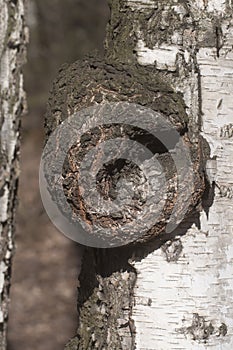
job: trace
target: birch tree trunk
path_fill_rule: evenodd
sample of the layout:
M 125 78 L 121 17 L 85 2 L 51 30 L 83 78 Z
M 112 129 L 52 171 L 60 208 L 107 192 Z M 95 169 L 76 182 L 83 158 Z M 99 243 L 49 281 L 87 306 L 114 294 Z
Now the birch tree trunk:
M 1 296 L 0 309 L 0 350 L 6 350 L 6 336 L 8 312 L 11 266 L 12 255 L 14 247 L 14 228 L 15 212 L 17 196 L 17 186 L 19 174 L 19 151 L 20 117 L 24 109 L 25 101 L 23 86 L 22 66 L 25 60 L 25 49 L 26 35 L 24 23 L 24 0 L 12 1 L 1 0 L 0 3 L 0 130 L 0 162 L 1 166 L 0 175 L 0 292 Z
M 86 249 L 83 260 L 78 301 L 80 320 L 77 336 L 67 345 L 66 349 L 118 349 L 154 350 L 219 349 L 230 350 L 233 346 L 233 279 L 232 275 L 233 251 L 232 245 L 233 221 L 233 119 L 232 115 L 233 105 L 233 6 L 230 0 L 194 0 L 190 1 L 168 0 L 118 0 L 110 1 L 111 17 L 107 31 L 106 46 L 106 57 L 115 62 L 122 62 L 130 65 L 153 66 L 155 73 L 171 85 L 176 92 L 180 94 L 185 102 L 188 119 L 188 128 L 193 138 L 199 133 L 208 141 L 210 148 L 210 155 L 207 165 L 207 171 L 209 182 L 201 204 L 196 212 L 183 222 L 177 230 L 170 235 L 162 234 L 153 241 L 138 246 L 109 249 Z M 64 89 L 65 73 L 61 73 L 57 83 L 57 89 Z M 53 113 L 55 120 L 59 119 L 59 108 L 50 109 L 48 120 Z M 60 103 L 63 113 L 65 108 L 58 98 L 52 104 Z

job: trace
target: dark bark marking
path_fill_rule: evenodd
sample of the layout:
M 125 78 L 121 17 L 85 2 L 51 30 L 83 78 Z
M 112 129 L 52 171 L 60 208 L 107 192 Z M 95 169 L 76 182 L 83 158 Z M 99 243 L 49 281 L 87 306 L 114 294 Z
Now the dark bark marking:
M 194 341 L 207 343 L 210 338 L 214 336 L 219 337 L 225 337 L 227 333 L 227 327 L 225 323 L 223 323 L 218 327 L 214 327 L 212 323 L 213 322 L 209 322 L 204 318 L 206 317 L 201 316 L 197 313 L 196 312 L 193 316 L 192 322 L 191 326 L 182 328 L 178 330 L 176 330 L 180 333 L 182 333 L 186 336 L 191 336 L 191 337 Z
M 167 262 L 177 262 L 179 259 L 182 253 L 183 247 L 182 242 L 179 238 L 171 241 L 166 242 L 161 248 L 163 252 L 165 255 Z

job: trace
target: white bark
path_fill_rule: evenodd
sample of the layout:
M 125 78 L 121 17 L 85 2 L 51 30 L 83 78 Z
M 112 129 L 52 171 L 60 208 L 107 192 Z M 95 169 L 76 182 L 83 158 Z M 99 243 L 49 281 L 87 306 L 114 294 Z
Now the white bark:
M 132 316 L 135 322 L 136 334 L 136 349 L 145 350 L 154 349 L 158 350 L 189 349 L 220 349 L 229 350 L 233 348 L 233 204 L 233 126 L 233 34 L 232 3 L 224 0 L 189 1 L 185 4 L 180 1 L 155 1 L 127 1 L 134 11 L 145 11 L 146 5 L 163 8 L 160 22 L 167 28 L 169 24 L 167 16 L 173 12 L 177 13 L 182 21 L 188 11 L 195 23 L 188 28 L 180 27 L 163 43 L 154 42 L 154 48 L 146 46 L 142 33 L 138 32 L 137 52 L 138 62 L 144 65 L 156 64 L 157 69 L 169 72 L 179 72 L 178 78 L 170 73 L 170 80 L 176 90 L 183 92 L 190 119 L 190 125 L 195 129 L 195 119 L 201 115 L 202 134 L 209 142 L 212 160 L 208 161 L 208 173 L 210 180 L 215 182 L 215 197 L 208 214 L 202 209 L 199 228 L 193 225 L 185 235 L 155 251 L 144 259 L 134 264 L 138 275 L 135 290 L 135 303 Z M 178 244 L 181 248 L 178 255 L 175 254 Z
M 17 183 L 19 172 L 18 160 L 19 152 L 19 136 L 20 116 L 24 107 L 24 102 L 23 81 L 21 69 L 24 62 L 25 50 L 24 4 L 24 0 L 14 1 L 0 0 L 0 130 L 0 162 L 1 166 L 0 175 L 0 292 L 1 296 L 0 309 L 0 350 L 6 349 L 6 332 L 8 312 L 10 277 L 10 270 L 12 254 L 14 245 L 13 241 L 15 208 L 16 201 Z

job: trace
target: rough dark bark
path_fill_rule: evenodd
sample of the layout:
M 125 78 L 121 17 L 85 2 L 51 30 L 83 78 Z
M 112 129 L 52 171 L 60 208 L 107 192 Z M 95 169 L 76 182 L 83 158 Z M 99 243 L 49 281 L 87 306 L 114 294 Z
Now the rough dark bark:
M 147 107 L 162 114 L 164 119 L 170 122 L 181 136 L 189 149 L 193 164 L 194 186 L 192 198 L 187 213 L 191 212 L 198 203 L 205 187 L 205 175 L 204 171 L 205 145 L 200 136 L 195 143 L 191 143 L 187 127 L 188 120 L 181 96 L 173 91 L 169 86 L 163 82 L 153 69 L 140 67 L 139 65 L 131 66 L 90 58 L 83 62 L 79 61 L 67 68 L 62 69 L 56 82 L 50 99 L 46 122 L 47 134 L 50 135 L 51 131 L 70 115 L 84 108 L 96 103 L 100 104 L 105 101 L 110 102 L 126 101 Z M 68 155 L 68 164 L 63 167 L 69 168 L 63 173 L 64 188 L 67 199 L 72 205 L 75 211 L 86 221 L 92 225 L 95 221 L 101 225 L 113 226 L 126 219 L 121 217 L 109 218 L 103 215 L 90 214 L 79 192 L 79 176 L 78 171 L 79 165 L 86 154 L 100 141 L 108 140 L 113 138 L 126 136 L 145 145 L 154 153 L 158 153 L 158 159 L 164 169 L 168 183 L 167 194 L 168 198 L 164 206 L 164 210 L 157 222 L 140 240 L 142 242 L 157 235 L 163 231 L 176 203 L 176 171 L 174 162 L 169 155 L 169 150 L 147 132 L 127 126 L 118 125 L 111 128 L 102 127 L 96 128 L 87 135 L 83 135 L 81 146 L 73 146 Z M 114 199 L 114 185 L 117 181 L 117 175 L 108 177 L 108 183 L 100 186 L 107 197 L 111 197 L 111 190 Z M 121 175 L 136 172 L 134 177 L 135 185 L 139 174 L 137 169 L 128 164 L 116 164 L 112 167 L 121 166 Z M 56 185 L 56 171 L 50 179 L 50 186 Z M 126 245 L 128 233 L 122 231 L 121 239 Z M 189 181 L 188 174 L 181 187 L 180 191 L 185 192 L 186 185 L 185 181 Z M 177 209 L 177 213 L 181 212 L 186 204 L 184 200 Z M 51 157 L 47 161 L 50 168 L 55 155 L 51 152 Z M 100 153 L 98 163 L 103 163 Z M 153 211 L 150 204 L 147 212 Z M 136 200 L 135 207 L 136 212 L 136 206 L 141 204 Z M 110 188 L 106 193 L 103 187 Z M 153 173 L 153 166 L 149 171 Z M 61 199 L 57 198 L 58 204 Z

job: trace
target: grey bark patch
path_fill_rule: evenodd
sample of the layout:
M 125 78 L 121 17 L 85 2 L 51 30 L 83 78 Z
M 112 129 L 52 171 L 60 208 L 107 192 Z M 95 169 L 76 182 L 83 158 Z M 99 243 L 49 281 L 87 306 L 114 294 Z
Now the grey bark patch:
M 214 328 L 211 322 L 209 323 L 206 322 L 205 318 L 201 316 L 198 314 L 194 314 L 193 317 L 192 325 L 191 326 L 187 328 L 187 332 L 192 335 L 193 340 L 203 340 L 207 339 L 213 334 L 214 330 Z
M 151 306 L 152 304 L 152 299 L 150 297 L 148 300 L 148 304 L 146 305 Z
M 222 323 L 219 328 L 218 331 L 219 329 L 219 335 L 217 336 L 226 336 L 228 331 L 227 325 L 224 323 Z
M 163 252 L 165 255 L 167 261 L 170 262 L 177 262 L 182 253 L 183 247 L 182 243 L 180 239 L 174 239 L 174 240 L 166 242 L 161 248 Z
M 181 329 L 177 330 L 178 332 L 183 334 L 188 337 L 191 337 L 191 339 L 198 342 L 202 342 L 207 343 L 211 336 L 219 337 L 222 336 L 222 337 L 226 336 L 227 332 L 227 327 L 225 323 L 223 323 L 218 327 L 214 327 L 212 322 L 206 321 L 205 317 L 201 316 L 197 313 L 196 312 L 193 316 L 192 322 L 191 326 L 181 328 Z
M 223 139 L 229 139 L 233 137 L 233 124 L 231 123 L 227 125 L 223 125 L 225 126 L 221 127 L 220 132 L 220 138 Z

